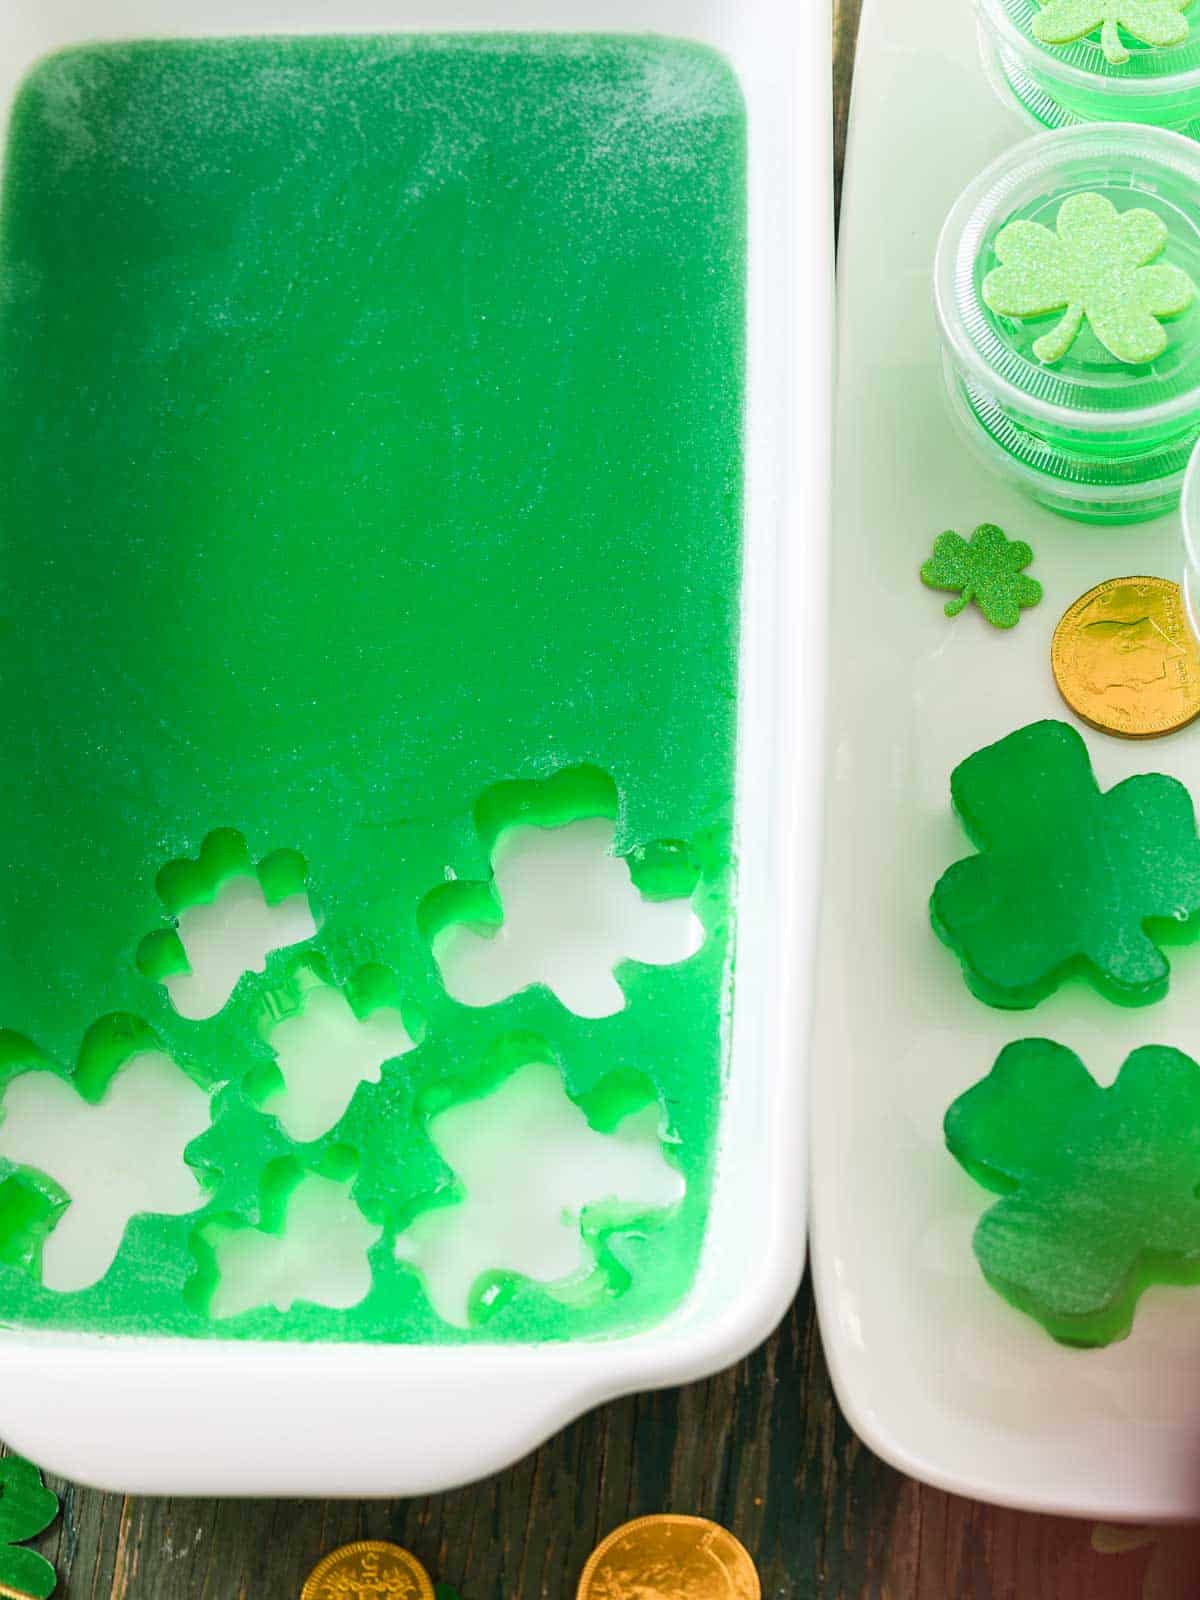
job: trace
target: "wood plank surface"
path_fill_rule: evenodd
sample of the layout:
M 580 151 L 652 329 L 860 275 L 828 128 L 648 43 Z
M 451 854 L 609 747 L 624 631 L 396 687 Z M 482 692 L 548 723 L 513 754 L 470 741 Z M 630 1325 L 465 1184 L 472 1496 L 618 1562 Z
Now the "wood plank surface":
M 585 1558 L 601 1536 L 626 1518 L 667 1509 L 712 1517 L 734 1529 L 756 1558 L 766 1600 L 1189 1600 L 1200 1595 L 1200 1530 L 1175 1530 L 1153 1535 L 998 1511 L 923 1488 L 880 1464 L 842 1423 L 827 1379 L 807 1283 L 784 1324 L 768 1345 L 732 1371 L 685 1389 L 616 1402 L 585 1418 L 511 1470 L 462 1492 L 404 1503 L 217 1502 L 123 1499 L 49 1481 L 63 1496 L 63 1516 L 36 1546 L 57 1565 L 63 1600 L 294 1600 L 319 1557 L 341 1543 L 366 1536 L 393 1539 L 410 1548 L 465 1600 L 572 1600 Z M 839 189 L 860 0 L 836 0 L 833 61 L 837 175 Z

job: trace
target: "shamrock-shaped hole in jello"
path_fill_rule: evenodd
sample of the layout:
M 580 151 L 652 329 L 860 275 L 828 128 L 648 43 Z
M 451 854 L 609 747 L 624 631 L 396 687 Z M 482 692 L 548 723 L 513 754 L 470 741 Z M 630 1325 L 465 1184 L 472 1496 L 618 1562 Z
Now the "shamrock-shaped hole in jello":
M 671 967 L 692 957 L 704 943 L 705 931 L 692 903 L 701 875 L 701 862 L 685 840 L 648 840 L 615 854 L 619 796 L 612 778 L 587 765 L 559 770 L 546 779 L 502 781 L 484 792 L 477 803 L 475 822 L 494 869 L 489 880 L 473 880 L 452 875 L 426 895 L 417 915 L 449 994 L 462 1004 L 477 1007 L 498 1005 L 532 986 L 543 986 L 574 1014 L 597 1019 L 622 1011 L 628 1000 L 621 980 L 634 964 Z
M 622 1260 L 628 1235 L 643 1237 L 684 1198 L 685 1180 L 667 1153 L 673 1141 L 648 1079 L 636 1069 L 621 1069 L 596 1082 L 585 1097 L 572 1098 L 546 1044 L 529 1036 L 513 1036 L 501 1043 L 496 1058 L 527 1059 L 481 1095 L 451 1102 L 429 1115 L 428 1134 L 454 1178 L 454 1191 L 441 1202 L 421 1212 L 398 1234 L 395 1256 L 418 1272 L 432 1306 L 444 1321 L 461 1327 L 481 1326 L 501 1310 L 521 1284 L 540 1284 L 552 1298 L 576 1304 L 622 1292 L 630 1275 Z
M 1059 364 L 1085 332 L 1085 325 L 1100 348 L 1090 352 L 1102 365 L 1105 351 L 1123 365 L 1138 366 L 1156 361 L 1168 347 L 1169 334 L 1163 322 L 1187 312 L 1195 297 L 1195 283 L 1183 268 L 1159 259 L 1172 239 L 1166 220 L 1156 212 L 1140 205 L 1120 212 L 1104 194 L 1087 191 L 1071 194 L 1059 205 L 1052 227 L 1030 217 L 1014 217 L 999 231 L 982 265 L 993 255 L 997 263 L 984 276 L 979 292 L 986 308 L 997 317 L 1051 323 L 1032 340 L 1031 356 L 1044 365 Z M 1081 345 L 1079 356 L 1087 364 L 1090 349 Z

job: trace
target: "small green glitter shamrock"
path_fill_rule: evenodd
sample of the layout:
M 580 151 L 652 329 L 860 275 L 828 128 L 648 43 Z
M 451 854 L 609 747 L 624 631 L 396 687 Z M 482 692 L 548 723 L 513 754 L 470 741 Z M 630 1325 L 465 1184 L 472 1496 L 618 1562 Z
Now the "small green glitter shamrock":
M 1188 1056 L 1166 1046 L 1147 1046 L 1130 1053 L 1111 1089 L 1101 1088 L 1072 1050 L 1045 1038 L 1012 1043 L 1001 1052 L 988 1076 L 958 1098 L 947 1112 L 944 1131 L 948 1149 L 973 1179 L 1001 1197 L 982 1217 L 974 1234 L 974 1252 L 987 1281 L 1017 1308 L 1038 1320 L 1058 1341 L 1083 1346 L 1103 1345 L 1128 1335 L 1140 1294 L 1153 1283 L 1196 1284 L 1200 1277 L 1200 1067 Z
M 1034 559 L 1032 549 L 1025 541 L 1009 540 L 997 525 L 986 523 L 976 527 L 969 542 L 953 531 L 944 532 L 935 539 L 932 556 L 920 568 L 921 581 L 933 589 L 961 591 L 959 597 L 944 604 L 947 617 L 955 617 L 973 600 L 988 622 L 999 628 L 1011 628 L 1018 622 L 1021 610 L 1039 603 L 1043 593 L 1041 584 L 1021 571 Z
M 1161 47 L 1178 45 L 1188 37 L 1189 21 L 1180 14 L 1191 0 L 1049 0 L 1031 24 L 1034 37 L 1045 45 L 1063 45 L 1083 38 L 1100 28 L 1102 51 L 1110 64 L 1121 65 L 1130 60 L 1130 53 L 1121 40 L 1119 27 L 1145 44 Z
M 53 1522 L 59 1511 L 58 1498 L 43 1485 L 38 1469 L 20 1456 L 11 1455 L 0 1459 L 0 1589 L 11 1590 L 35 1600 L 44 1600 L 53 1593 L 57 1581 L 54 1567 L 38 1553 L 21 1547 L 23 1541 L 34 1538 Z
M 1152 361 L 1166 348 L 1167 335 L 1157 318 L 1176 316 L 1188 309 L 1195 296 L 1195 286 L 1185 271 L 1165 263 L 1152 264 L 1168 243 L 1167 225 L 1154 213 L 1142 207 L 1119 213 L 1106 197 L 1091 191 L 1072 195 L 1060 206 L 1055 231 L 1027 219 L 1010 222 L 996 237 L 994 251 L 1002 265 L 987 273 L 981 291 L 986 306 L 999 315 L 1028 318 L 1066 310 L 1058 325 L 1035 341 L 1032 352 L 1046 364 L 1063 358 L 1080 333 L 1085 316 L 1100 343 L 1120 361 L 1136 365 Z

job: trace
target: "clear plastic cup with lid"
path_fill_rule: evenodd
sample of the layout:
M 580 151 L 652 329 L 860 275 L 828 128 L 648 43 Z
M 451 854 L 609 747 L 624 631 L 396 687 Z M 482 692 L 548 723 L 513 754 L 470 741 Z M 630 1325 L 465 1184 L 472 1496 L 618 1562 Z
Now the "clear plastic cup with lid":
M 1144 18 L 1142 38 L 1118 22 L 1099 23 L 1083 37 L 1071 38 L 1077 27 L 1112 7 L 1073 0 L 976 0 L 983 60 L 996 91 L 1040 126 L 1053 129 L 1082 123 L 1128 121 L 1164 128 L 1200 138 L 1200 0 L 1141 0 L 1129 13 L 1136 26 Z
M 1200 146 L 1179 135 L 1131 124 L 1095 124 L 1039 135 L 1013 148 L 971 182 L 952 210 L 941 233 L 935 265 L 935 294 L 948 394 L 965 436 L 987 464 L 1056 512 L 1095 523 L 1135 523 L 1173 508 L 1179 500 L 1185 469 L 1200 426 Z

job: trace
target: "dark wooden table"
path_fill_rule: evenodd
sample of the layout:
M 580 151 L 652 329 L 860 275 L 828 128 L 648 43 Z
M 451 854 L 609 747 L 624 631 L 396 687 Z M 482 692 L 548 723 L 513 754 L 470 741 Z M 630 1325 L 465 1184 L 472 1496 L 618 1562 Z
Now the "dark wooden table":
M 408 1547 L 467 1600 L 572 1600 L 585 1557 L 605 1532 L 630 1517 L 667 1509 L 709 1516 L 733 1528 L 757 1559 L 767 1600 L 1191 1600 L 1200 1595 L 1200 1529 L 1151 1535 L 993 1510 L 924 1488 L 885 1467 L 860 1445 L 841 1419 L 828 1382 L 807 1283 L 784 1324 L 768 1345 L 734 1370 L 689 1388 L 621 1401 L 588 1416 L 511 1470 L 467 1490 L 418 1501 L 390 1503 L 219 1502 L 124 1499 L 50 1482 L 63 1493 L 63 1516 L 38 1545 L 57 1566 L 63 1600 L 294 1600 L 318 1557 L 341 1543 L 364 1537 L 393 1539 Z M 834 70 L 837 168 L 840 173 L 860 0 L 835 0 Z

